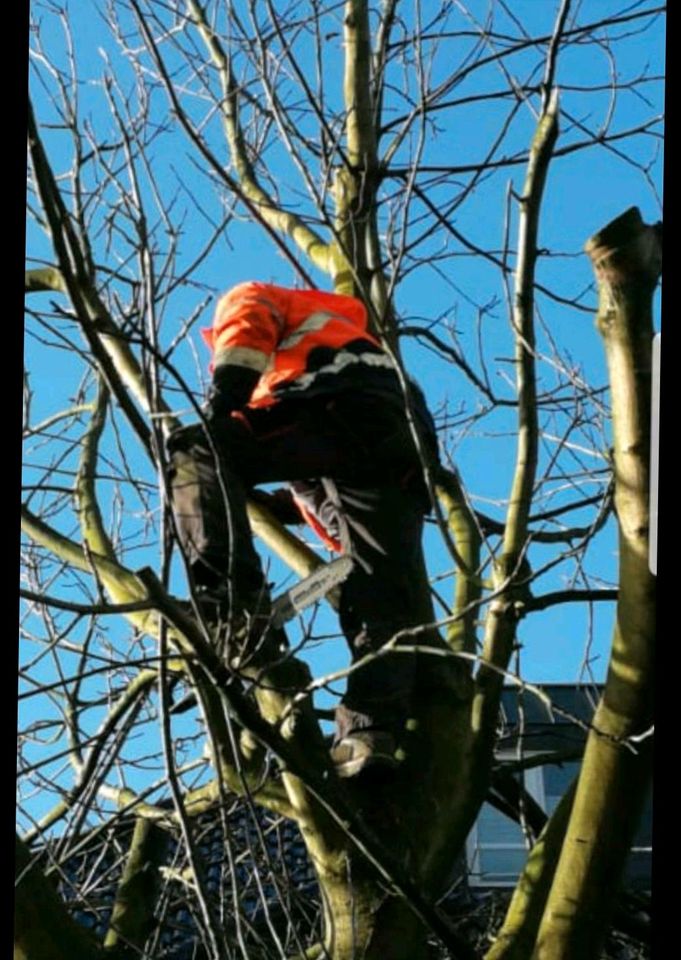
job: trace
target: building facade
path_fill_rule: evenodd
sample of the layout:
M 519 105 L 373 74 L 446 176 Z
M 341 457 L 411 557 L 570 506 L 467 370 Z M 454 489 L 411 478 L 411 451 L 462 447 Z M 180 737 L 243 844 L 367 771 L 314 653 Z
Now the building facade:
M 468 883 L 475 888 L 514 887 L 524 864 L 533 838 L 533 800 L 549 817 L 578 774 L 589 723 L 603 689 L 594 685 L 548 684 L 541 687 L 545 699 L 511 686 L 504 690 L 496 759 L 496 770 L 507 769 L 520 787 L 524 788 L 528 807 L 525 822 L 519 823 L 492 802 L 485 803 L 467 841 L 466 852 Z M 652 792 L 647 801 L 626 869 L 625 886 L 637 890 L 649 890 L 651 885 L 652 853 Z

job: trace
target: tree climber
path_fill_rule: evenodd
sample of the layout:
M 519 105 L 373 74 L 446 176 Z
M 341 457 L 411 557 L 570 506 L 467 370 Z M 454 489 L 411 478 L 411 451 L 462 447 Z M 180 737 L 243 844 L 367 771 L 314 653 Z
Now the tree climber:
M 311 290 L 292 290 L 266 283 L 248 282 L 236 286 L 219 300 L 212 329 L 202 332 L 212 352 L 212 383 L 205 409 L 206 432 L 202 424 L 179 428 L 169 438 L 171 485 L 176 525 L 200 608 L 228 622 L 226 644 L 230 663 L 239 656 L 256 657 L 270 603 L 264 574 L 251 538 L 246 509 L 247 496 L 263 496 L 282 522 L 308 522 L 331 549 L 352 555 L 354 568 L 341 588 L 339 618 L 354 661 L 381 647 L 399 631 L 422 622 L 423 562 L 421 548 L 423 517 L 431 509 L 413 431 L 418 430 L 423 453 L 434 462 L 437 455 L 436 431 L 420 390 L 409 382 L 411 426 L 402 383 L 392 360 L 368 331 L 365 306 L 355 298 Z M 375 658 L 349 675 L 347 689 L 336 711 L 336 733 L 332 754 L 339 776 L 351 776 L 374 764 L 395 765 L 409 715 L 416 668 L 413 655 L 394 653 Z M 256 485 L 286 480 L 290 488 L 269 496 L 253 489 Z

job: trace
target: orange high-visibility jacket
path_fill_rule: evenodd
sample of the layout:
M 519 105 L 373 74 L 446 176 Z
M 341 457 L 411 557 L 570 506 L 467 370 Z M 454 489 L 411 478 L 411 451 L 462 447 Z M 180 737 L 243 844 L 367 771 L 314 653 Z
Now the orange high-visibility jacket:
M 259 282 L 246 282 L 235 287 L 222 297 L 217 305 L 212 329 L 201 331 L 212 352 L 214 369 L 226 364 L 249 369 L 261 374 L 247 406 L 261 407 L 270 405 L 281 397 L 331 391 L 361 384 L 370 386 L 373 380 L 395 379 L 393 364 L 376 339 L 367 331 L 367 316 L 365 306 L 355 298 L 314 290 L 296 290 Z

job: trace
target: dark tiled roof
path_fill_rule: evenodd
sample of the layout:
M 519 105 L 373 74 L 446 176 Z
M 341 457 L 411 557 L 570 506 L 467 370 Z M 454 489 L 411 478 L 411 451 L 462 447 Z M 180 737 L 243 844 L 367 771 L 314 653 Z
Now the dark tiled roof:
M 301 837 L 294 823 L 269 816 L 263 810 L 250 808 L 245 802 L 236 801 L 222 817 L 217 809 L 194 821 L 194 842 L 205 870 L 205 887 L 208 898 L 228 943 L 235 944 L 240 934 L 254 951 L 260 938 L 271 944 L 275 935 L 291 942 L 294 926 L 300 939 L 317 923 L 317 884 Z M 134 823 L 130 818 L 120 819 L 79 844 L 78 852 L 59 856 L 60 893 L 78 920 L 101 938 L 107 930 L 116 893 L 131 840 Z M 193 887 L 185 845 L 179 830 L 168 831 L 163 860 L 163 881 L 156 909 L 157 923 L 154 960 L 197 960 L 202 956 L 200 908 Z M 53 860 L 57 846 L 44 850 L 45 863 Z M 307 940 L 300 944 L 288 943 L 293 953 L 307 944 Z

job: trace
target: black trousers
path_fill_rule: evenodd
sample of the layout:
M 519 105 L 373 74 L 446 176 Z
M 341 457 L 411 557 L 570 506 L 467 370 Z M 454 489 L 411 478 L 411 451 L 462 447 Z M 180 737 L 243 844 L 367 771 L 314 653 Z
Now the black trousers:
M 181 428 L 169 442 L 174 513 L 180 538 L 196 584 L 216 588 L 230 579 L 234 598 L 252 597 L 264 588 L 264 575 L 252 541 L 246 510 L 248 492 L 260 483 L 287 481 L 355 560 L 353 572 L 341 587 L 340 622 L 355 661 L 380 648 L 397 632 L 423 621 L 421 530 L 429 505 L 422 479 L 422 469 L 405 416 L 396 405 L 379 397 L 354 395 L 283 401 L 269 408 L 247 409 L 212 430 L 220 467 L 201 427 Z M 337 711 L 337 737 L 358 729 L 377 727 L 399 732 L 408 718 L 415 675 L 414 655 L 396 652 L 378 657 L 349 674 L 346 692 Z

